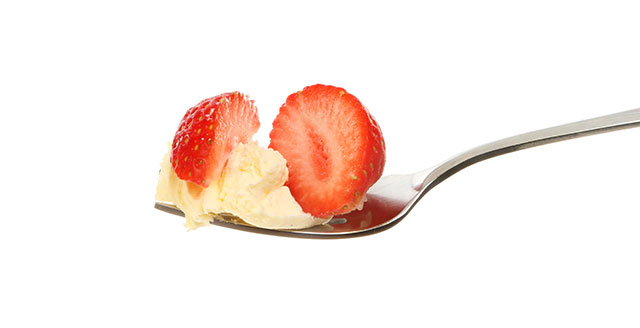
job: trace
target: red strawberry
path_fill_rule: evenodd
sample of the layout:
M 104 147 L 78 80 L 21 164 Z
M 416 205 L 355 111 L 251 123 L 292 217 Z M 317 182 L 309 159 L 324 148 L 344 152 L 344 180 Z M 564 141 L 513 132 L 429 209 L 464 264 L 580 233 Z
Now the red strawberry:
M 287 184 L 293 196 L 304 211 L 317 217 L 325 217 L 350 212 L 360 203 L 366 192 L 381 176 L 385 162 L 385 144 L 378 124 L 356 97 L 337 87 L 324 85 L 313 85 L 289 96 L 273 123 L 273 129 L 270 134 L 271 142 L 269 147 L 279 151 L 287 161 L 289 176 Z
M 248 143 L 259 127 L 259 122 L 256 108 L 251 99 L 240 93 L 234 92 L 226 93 L 204 100 L 188 110 L 181 122 L 172 144 L 171 162 L 174 170 L 179 178 L 206 187 L 213 181 L 218 179 L 234 147 L 239 143 Z

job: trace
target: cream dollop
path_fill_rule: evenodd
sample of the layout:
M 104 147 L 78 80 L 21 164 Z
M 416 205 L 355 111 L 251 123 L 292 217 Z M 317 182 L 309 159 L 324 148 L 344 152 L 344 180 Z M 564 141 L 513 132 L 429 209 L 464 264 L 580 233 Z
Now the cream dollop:
M 284 157 L 276 151 L 258 146 L 256 142 L 240 144 L 235 147 L 220 178 L 204 188 L 178 178 L 171 165 L 169 152 L 165 155 L 162 161 L 160 175 L 156 193 L 156 200 L 173 204 L 185 213 L 186 227 L 192 229 L 208 225 L 214 215 L 220 213 L 230 213 L 241 218 L 247 223 L 259 227 L 273 229 L 301 229 L 326 223 L 329 219 L 321 219 L 305 213 L 293 197 L 288 187 L 284 186 L 288 176 L 288 171 Z

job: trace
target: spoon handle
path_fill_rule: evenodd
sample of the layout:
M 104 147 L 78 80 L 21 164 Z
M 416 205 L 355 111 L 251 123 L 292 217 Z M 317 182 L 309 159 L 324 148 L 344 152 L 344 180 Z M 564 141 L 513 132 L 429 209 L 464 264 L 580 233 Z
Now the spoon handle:
M 471 149 L 452 158 L 439 165 L 432 170 L 417 173 L 423 182 L 421 188 L 423 193 L 427 191 L 450 176 L 464 168 L 486 159 L 512 152 L 533 147 L 565 140 L 635 127 L 640 127 L 640 108 L 580 121 L 543 129 L 530 132 L 499 140 Z

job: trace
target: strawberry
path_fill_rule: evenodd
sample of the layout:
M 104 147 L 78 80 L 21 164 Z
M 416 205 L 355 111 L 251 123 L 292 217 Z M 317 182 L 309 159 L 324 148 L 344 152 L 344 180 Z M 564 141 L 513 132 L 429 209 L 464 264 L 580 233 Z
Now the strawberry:
M 281 153 L 286 160 L 289 173 L 287 184 L 293 196 L 305 212 L 318 217 L 326 217 L 350 212 L 360 204 L 366 192 L 381 176 L 385 162 L 385 144 L 378 124 L 358 99 L 341 88 L 319 84 L 306 87 L 301 91 L 290 95 L 280 109 L 279 113 L 273 123 L 273 129 L 270 134 L 271 141 L 269 147 Z
M 240 93 L 234 92 L 221 94 L 204 100 L 188 110 L 184 116 L 175 135 L 172 145 L 171 160 L 172 166 L 177 176 L 181 179 L 192 182 L 206 188 L 213 181 L 218 179 L 234 147 L 239 143 L 248 143 L 259 127 L 259 122 L 256 108 L 251 99 Z

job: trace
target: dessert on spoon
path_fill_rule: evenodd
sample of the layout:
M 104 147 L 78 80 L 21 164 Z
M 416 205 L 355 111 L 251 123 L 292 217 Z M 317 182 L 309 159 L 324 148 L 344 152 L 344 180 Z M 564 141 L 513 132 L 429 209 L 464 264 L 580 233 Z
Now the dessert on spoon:
M 303 229 L 327 223 L 333 217 L 361 209 L 366 199 L 366 191 L 381 177 L 385 161 L 385 145 L 379 125 L 357 98 L 340 87 L 316 84 L 289 95 L 272 125 L 269 148 L 261 147 L 251 139 L 260 126 L 257 111 L 252 100 L 238 92 L 225 93 L 202 101 L 187 111 L 180 124 L 169 151 L 163 160 L 155 199 L 162 204 L 175 207 L 185 214 L 187 228 L 192 229 L 207 225 L 212 220 L 227 220 L 234 216 L 233 222 L 268 229 Z

